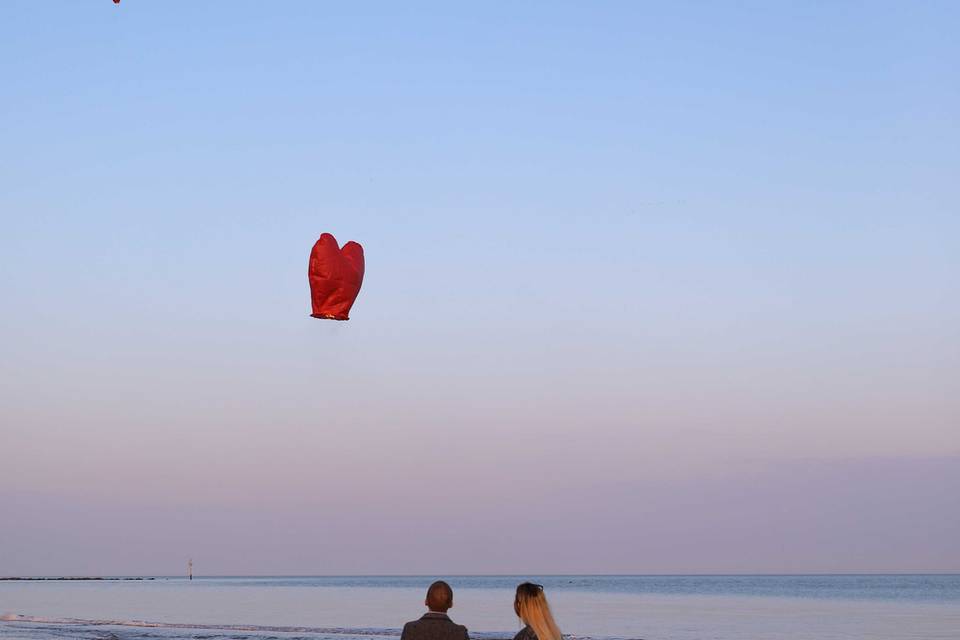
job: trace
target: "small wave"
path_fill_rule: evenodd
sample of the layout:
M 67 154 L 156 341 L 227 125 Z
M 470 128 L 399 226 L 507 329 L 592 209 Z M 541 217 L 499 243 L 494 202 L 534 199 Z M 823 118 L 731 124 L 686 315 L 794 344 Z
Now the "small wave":
M 58 625 L 110 626 L 153 628 L 185 629 L 254 632 L 308 633 L 315 634 L 353 636 L 373 636 L 396 637 L 400 635 L 401 629 L 322 627 L 255 625 L 180 623 L 131 620 L 62 618 L 54 618 L 14 614 L 4 614 L 0 616 L 0 621 Z

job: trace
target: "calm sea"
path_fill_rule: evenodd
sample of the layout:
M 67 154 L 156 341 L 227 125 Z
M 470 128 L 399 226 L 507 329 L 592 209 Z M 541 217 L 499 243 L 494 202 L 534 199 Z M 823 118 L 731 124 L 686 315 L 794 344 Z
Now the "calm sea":
M 455 604 L 450 616 L 469 627 L 471 635 L 482 640 L 510 638 L 519 627 L 512 610 L 513 588 L 525 578 L 544 584 L 563 632 L 575 638 L 667 640 L 739 640 L 960 639 L 960 575 L 844 575 L 824 576 L 444 576 L 455 589 Z M 306 640 L 367 640 L 396 638 L 403 623 L 422 614 L 424 592 L 432 577 L 247 577 L 161 578 L 140 581 L 0 582 L 0 638 L 30 640 L 77 639 L 153 639 L 256 640 L 300 638 Z

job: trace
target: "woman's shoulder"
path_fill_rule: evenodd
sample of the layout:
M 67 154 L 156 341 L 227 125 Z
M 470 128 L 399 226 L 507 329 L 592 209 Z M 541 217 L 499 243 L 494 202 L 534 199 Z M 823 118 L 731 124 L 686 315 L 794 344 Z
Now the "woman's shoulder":
M 514 636 L 514 640 L 537 640 L 537 635 L 528 624 L 522 629 Z

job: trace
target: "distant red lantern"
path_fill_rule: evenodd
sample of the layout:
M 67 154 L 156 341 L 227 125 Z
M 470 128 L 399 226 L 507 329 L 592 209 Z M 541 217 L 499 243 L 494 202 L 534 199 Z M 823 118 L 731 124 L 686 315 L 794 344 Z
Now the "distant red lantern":
M 363 249 L 360 244 L 352 241 L 346 243 L 341 249 L 333 235 L 324 232 L 313 247 L 309 260 L 308 277 L 311 290 L 312 310 L 312 317 L 323 319 L 349 320 L 349 312 L 355 301 L 362 285 L 365 265 Z
M 120 0 L 113 0 L 114 4 L 119 4 L 120 2 Z

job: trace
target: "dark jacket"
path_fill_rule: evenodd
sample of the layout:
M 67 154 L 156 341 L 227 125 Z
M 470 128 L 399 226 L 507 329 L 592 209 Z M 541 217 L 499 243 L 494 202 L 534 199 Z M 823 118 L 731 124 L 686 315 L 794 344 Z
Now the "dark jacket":
M 514 640 L 537 640 L 537 636 L 536 634 L 529 625 L 527 625 L 522 629 L 514 636 Z
M 429 612 L 417 620 L 406 623 L 401 634 L 401 640 L 469 640 L 468 632 L 465 626 L 454 623 L 446 614 L 433 612 Z

